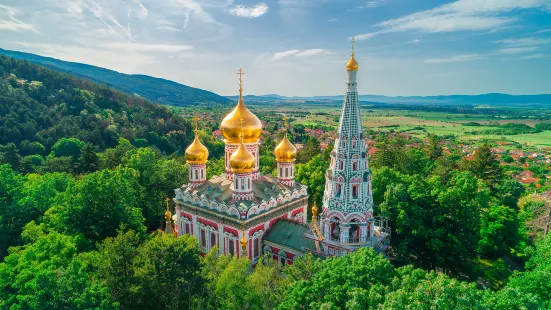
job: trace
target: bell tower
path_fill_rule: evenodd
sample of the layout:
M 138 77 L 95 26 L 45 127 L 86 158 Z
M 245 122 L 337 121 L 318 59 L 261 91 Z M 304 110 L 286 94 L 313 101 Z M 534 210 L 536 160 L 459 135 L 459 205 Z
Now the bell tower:
M 356 79 L 359 66 L 355 58 L 354 39 L 352 39 L 352 54 L 346 66 L 348 78 L 346 85 L 347 87 L 333 151 L 331 153 L 331 159 L 330 166 L 326 173 L 326 185 L 323 198 L 323 206 L 321 226 L 324 239 L 339 245 L 348 244 L 352 245 L 366 243 L 374 232 L 373 206 L 371 182 L 371 173 L 368 163 L 368 148 L 364 141 Z

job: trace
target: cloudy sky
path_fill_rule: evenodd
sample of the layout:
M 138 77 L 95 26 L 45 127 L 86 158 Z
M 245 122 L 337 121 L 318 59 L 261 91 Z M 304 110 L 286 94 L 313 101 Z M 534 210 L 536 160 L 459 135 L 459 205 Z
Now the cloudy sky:
M 350 37 L 357 37 L 356 54 L 360 64 L 359 87 L 361 94 L 404 95 L 470 94 L 494 92 L 521 94 L 551 93 L 551 0 L 322 0 L 266 0 L 261 2 L 245 0 L 1 0 L 0 5 L 0 47 L 100 66 L 126 73 L 137 73 L 170 79 L 188 85 L 213 91 L 223 95 L 236 94 L 238 87 L 235 73 L 240 66 L 245 70 L 245 92 L 249 94 L 314 95 L 331 95 L 344 93 L 345 65 L 350 53 Z

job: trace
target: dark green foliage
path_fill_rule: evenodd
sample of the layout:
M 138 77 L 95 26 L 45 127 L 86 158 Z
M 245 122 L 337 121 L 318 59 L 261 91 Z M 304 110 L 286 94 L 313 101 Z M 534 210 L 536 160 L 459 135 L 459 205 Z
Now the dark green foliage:
M 498 186 L 501 181 L 503 176 L 502 172 L 502 168 L 500 167 L 499 162 L 491 151 L 491 146 L 488 144 L 483 144 L 476 150 L 474 155 L 471 160 L 465 160 L 463 163 L 463 167 L 470 172 L 475 176 L 480 179 L 484 181 L 490 188 L 494 189 Z
M 52 152 L 55 157 L 62 158 L 71 156 L 76 161 L 67 168 L 67 160 L 54 160 L 46 163 L 46 171 L 75 171 L 76 162 L 84 144 L 78 141 L 90 143 L 100 150 L 114 147 L 118 144 L 119 138 L 125 138 L 129 140 L 142 139 L 148 140 L 150 145 L 157 147 L 164 153 L 182 152 L 192 139 L 191 123 L 165 108 L 137 97 L 130 97 L 106 87 L 60 73 L 23 61 L 19 61 L 4 56 L 0 56 L 0 133 L 0 145 L 5 145 L 1 151 L 3 163 L 10 163 L 14 168 L 19 169 L 19 151 L 23 156 L 36 154 L 43 155 Z
M 518 230 L 519 231 L 517 215 L 515 210 L 505 206 L 491 206 L 488 210 L 484 210 L 481 214 L 481 225 L 479 247 L 479 251 L 482 256 L 488 258 L 495 259 L 511 253 L 511 248 L 513 248 L 518 244 L 519 240 Z
M 69 233 L 80 233 L 87 239 L 95 242 L 100 241 L 108 237 L 116 236 L 118 228 L 122 227 L 145 233 L 144 218 L 139 207 L 139 200 L 142 189 L 138 182 L 139 174 L 134 170 L 127 168 L 119 168 L 115 170 L 103 170 L 87 175 L 77 182 L 75 186 L 68 189 L 59 200 L 58 204 L 51 209 L 48 215 L 48 225 L 58 231 Z

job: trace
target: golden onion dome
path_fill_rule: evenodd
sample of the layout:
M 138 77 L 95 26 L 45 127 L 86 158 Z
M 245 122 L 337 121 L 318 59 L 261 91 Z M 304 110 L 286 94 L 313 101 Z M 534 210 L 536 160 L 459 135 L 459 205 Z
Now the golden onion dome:
M 186 149 L 185 153 L 185 157 L 188 164 L 205 164 L 207 160 L 209 155 L 209 151 L 208 150 L 199 140 L 197 134 L 196 134 L 194 140 L 190 146 Z
M 247 245 L 248 241 L 244 234 L 243 235 L 240 241 L 241 246 L 243 249 L 244 251 Z
M 209 152 L 207 148 L 199 141 L 197 132 L 198 130 L 198 121 L 199 119 L 196 115 L 193 119 L 195 123 L 195 136 L 194 140 L 190 146 L 186 149 L 185 154 L 186 160 L 188 164 L 205 164 L 209 156 Z
M 255 166 L 255 158 L 245 147 L 242 142 L 239 147 L 230 157 L 230 165 L 233 172 L 238 173 L 247 173 L 252 172 Z
M 282 141 L 278 144 L 274 150 L 274 153 L 275 157 L 278 162 L 294 162 L 296 159 L 297 154 L 297 150 L 295 146 L 291 143 L 287 137 L 286 133 Z
M 356 61 L 354 57 L 354 53 L 352 53 L 351 57 L 348 62 L 346 66 L 346 70 L 349 71 L 358 71 L 359 67 L 359 65 L 357 61 Z
M 262 133 L 262 124 L 258 117 L 248 110 L 243 101 L 242 92 L 243 92 L 241 75 L 244 74 L 242 70 L 237 73 L 241 76 L 239 81 L 240 89 L 240 94 L 237 106 L 223 120 L 220 127 L 221 131 L 226 143 L 240 143 L 240 133 L 243 132 L 243 139 L 244 143 L 254 143 L 258 141 Z
M 165 219 L 167 222 L 171 221 L 172 217 L 172 213 L 168 210 L 165 213 Z

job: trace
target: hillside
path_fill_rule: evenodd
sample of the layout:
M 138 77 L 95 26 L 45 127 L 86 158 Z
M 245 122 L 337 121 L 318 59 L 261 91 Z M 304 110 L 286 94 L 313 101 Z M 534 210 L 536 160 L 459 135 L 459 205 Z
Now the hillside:
M 169 80 L 143 75 L 131 75 L 125 74 L 99 67 L 79 63 L 69 62 L 28 53 L 0 49 L 0 54 L 28 61 L 84 78 L 110 86 L 131 95 L 137 95 L 158 103 L 176 106 L 192 106 L 200 104 L 229 104 L 231 100 L 211 92 L 183 85 Z
M 168 154 L 181 151 L 191 140 L 191 124 L 173 113 L 167 108 L 138 97 L 126 95 L 108 87 L 62 73 L 28 62 L 0 55 L 0 145 L 14 144 L 23 156 L 36 154 L 45 156 L 50 153 L 51 147 L 62 138 L 75 138 L 91 144 L 101 150 L 116 146 L 121 137 L 138 146 L 152 145 Z

